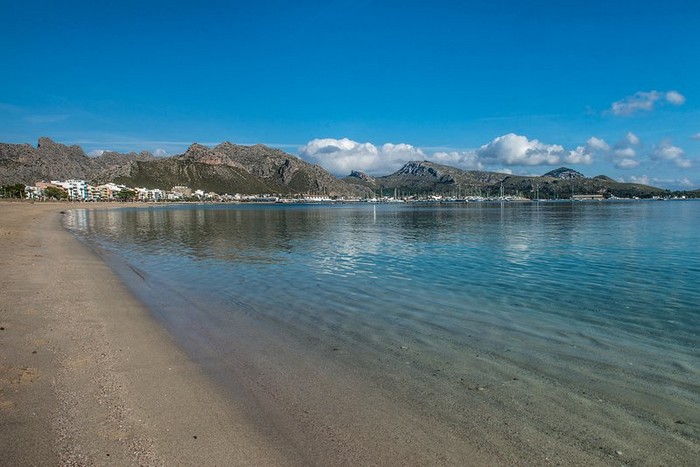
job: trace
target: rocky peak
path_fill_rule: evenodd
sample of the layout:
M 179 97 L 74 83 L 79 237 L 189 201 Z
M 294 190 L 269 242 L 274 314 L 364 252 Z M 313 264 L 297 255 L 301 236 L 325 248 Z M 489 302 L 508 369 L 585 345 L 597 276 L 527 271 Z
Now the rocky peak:
M 425 162 L 420 162 L 412 161 L 405 164 L 396 174 L 402 175 L 425 176 L 435 177 L 439 177 L 440 175 L 439 171 L 433 167 L 428 166 Z
M 58 146 L 58 144 L 48 137 L 40 137 L 38 141 L 37 149 L 45 149 L 52 148 Z
M 561 167 L 551 171 L 543 175 L 543 177 L 550 177 L 562 179 L 574 179 L 585 178 L 585 176 L 579 172 L 575 170 L 565 167 Z
M 363 181 L 371 182 L 375 182 L 375 178 L 370 176 L 363 172 L 352 170 L 349 176 L 350 177 L 356 178 Z

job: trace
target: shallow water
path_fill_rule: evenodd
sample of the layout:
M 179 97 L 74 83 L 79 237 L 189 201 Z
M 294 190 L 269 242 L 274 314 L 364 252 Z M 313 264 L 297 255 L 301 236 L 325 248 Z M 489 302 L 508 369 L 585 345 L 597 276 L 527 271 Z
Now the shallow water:
M 449 205 L 231 206 L 160 206 L 143 209 L 74 211 L 66 225 L 105 253 L 170 331 L 212 372 L 226 373 L 226 363 L 214 355 L 229 355 L 246 340 L 284 338 L 318 354 L 322 366 L 325 351 L 330 350 L 335 365 L 417 405 L 425 393 L 438 400 L 430 409 L 457 425 L 464 421 L 450 412 L 464 400 L 464 389 L 480 391 L 527 377 L 605 403 L 672 432 L 687 449 L 697 450 L 700 431 L 700 203 L 692 201 L 664 202 L 656 201 Z

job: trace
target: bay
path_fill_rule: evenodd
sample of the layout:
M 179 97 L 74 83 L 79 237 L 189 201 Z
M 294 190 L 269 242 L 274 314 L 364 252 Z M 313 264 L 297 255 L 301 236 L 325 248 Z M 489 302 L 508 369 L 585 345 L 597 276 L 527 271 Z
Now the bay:
M 338 449 L 338 439 L 360 443 L 363 424 L 382 430 L 383 422 L 368 413 L 399 408 L 431 428 L 409 430 L 398 437 L 429 444 L 428 436 L 447 464 L 463 461 L 457 444 L 467 442 L 472 450 L 509 460 L 554 458 L 566 451 L 568 458 L 605 463 L 625 452 L 629 461 L 683 464 L 688 455 L 700 452 L 700 253 L 700 204 L 692 201 L 646 202 L 485 203 L 458 205 L 175 205 L 133 209 L 73 211 L 66 226 L 99 250 L 174 336 L 210 374 L 250 404 L 253 419 L 267 413 L 262 429 L 279 432 L 306 450 Z M 320 415 L 306 423 L 302 412 L 333 405 L 339 413 Z M 379 435 L 384 451 L 402 452 L 387 433 Z M 477 442 L 465 439 L 478 428 L 489 436 Z M 323 438 L 319 426 L 332 427 L 336 437 Z M 555 453 L 540 448 L 556 440 Z M 329 400 L 347 396 L 347 407 Z M 360 410 L 355 399 L 374 402 Z M 315 392 L 308 385 L 322 380 Z

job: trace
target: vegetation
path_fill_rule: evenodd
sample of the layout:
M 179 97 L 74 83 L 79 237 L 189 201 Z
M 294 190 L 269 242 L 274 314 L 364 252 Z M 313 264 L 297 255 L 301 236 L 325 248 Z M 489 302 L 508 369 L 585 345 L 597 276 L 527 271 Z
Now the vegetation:
M 51 186 L 44 189 L 44 195 L 47 199 L 64 200 L 68 198 L 68 193 L 64 190 L 60 188 L 56 187 L 51 187 Z
M 118 192 L 115 194 L 115 198 L 119 201 L 132 201 L 136 199 L 137 195 L 135 191 L 126 189 L 128 190 L 123 190 Z
M 19 183 L 14 184 L 4 185 L 0 188 L 0 192 L 4 198 L 10 198 L 21 199 L 25 197 L 25 191 L 26 185 Z

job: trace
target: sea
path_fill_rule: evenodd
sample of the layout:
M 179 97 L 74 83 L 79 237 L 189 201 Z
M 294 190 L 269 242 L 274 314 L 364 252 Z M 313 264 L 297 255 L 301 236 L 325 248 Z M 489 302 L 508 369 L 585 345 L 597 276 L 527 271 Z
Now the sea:
M 411 420 L 430 420 L 404 436 L 407 440 L 433 439 L 446 464 L 459 462 L 448 455 L 459 442 L 498 456 L 499 451 L 522 453 L 546 463 L 563 451 L 585 462 L 682 465 L 700 451 L 700 202 L 691 200 L 647 201 L 511 202 L 513 203 L 277 205 L 242 204 L 162 205 L 119 209 L 70 211 L 64 225 L 101 255 L 196 362 L 221 385 L 252 404 L 251 417 L 265 418 L 267 429 L 306 449 L 340 449 L 346 432 L 374 426 L 384 434 L 385 418 L 413 413 Z M 338 412 L 306 422 L 312 407 L 331 407 Z M 500 439 L 489 443 L 467 441 L 477 429 Z M 292 397 L 283 390 L 285 384 L 298 389 Z M 553 453 L 532 446 L 557 445 Z M 378 442 L 391 444 L 392 436 L 382 434 Z M 304 438 L 305 426 L 316 441 Z

